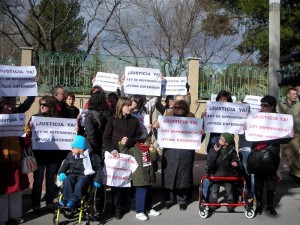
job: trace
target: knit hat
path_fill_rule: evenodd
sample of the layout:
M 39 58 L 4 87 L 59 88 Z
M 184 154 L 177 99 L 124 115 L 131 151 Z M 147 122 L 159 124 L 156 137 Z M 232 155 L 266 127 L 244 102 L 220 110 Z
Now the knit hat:
M 234 136 L 232 134 L 228 133 L 222 133 L 221 136 L 225 139 L 228 144 L 231 144 L 233 142 L 234 138 Z
M 77 135 L 71 144 L 71 147 L 79 148 L 80 149 L 84 149 L 84 150 L 88 148 L 86 140 L 83 136 L 79 135 Z

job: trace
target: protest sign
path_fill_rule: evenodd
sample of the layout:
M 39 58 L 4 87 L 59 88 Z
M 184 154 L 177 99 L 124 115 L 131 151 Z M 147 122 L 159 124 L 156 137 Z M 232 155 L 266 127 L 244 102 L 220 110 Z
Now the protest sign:
M 264 113 L 260 112 L 254 115 L 249 115 L 247 121 L 247 128 L 245 132 L 245 137 L 247 141 L 262 141 L 278 139 L 291 137 L 291 133 L 293 128 L 293 119 L 292 115 L 272 113 Z
M 145 137 L 150 131 L 148 127 L 149 127 L 150 123 L 150 116 L 148 115 L 139 115 L 133 114 L 131 115 L 137 118 L 138 118 L 140 125 L 141 130 L 143 134 L 143 137 Z
M 71 144 L 77 134 L 77 130 L 78 128 L 76 119 L 57 118 L 49 117 L 44 117 L 32 116 L 32 150 L 71 150 Z
M 24 132 L 25 120 L 25 114 L 23 113 L 19 114 L 0 114 L 0 137 L 17 136 L 22 136 L 26 133 Z
M 131 185 L 130 181 L 132 177 L 132 173 L 137 169 L 138 165 L 134 157 L 129 155 L 123 154 L 119 154 L 119 158 L 115 158 L 112 154 L 107 151 L 105 151 L 105 155 L 104 172 L 105 176 L 104 183 L 109 186 L 120 187 L 130 187 Z
M 250 104 L 251 113 L 256 112 L 260 112 L 261 110 L 261 105 L 260 107 L 261 102 L 259 101 L 263 98 L 260 96 L 246 95 L 244 99 L 244 103 L 245 102 L 249 104 Z
M 103 90 L 111 92 L 116 92 L 117 88 L 120 88 L 119 79 L 119 75 L 110 73 L 98 72 L 97 71 L 96 78 L 96 79 L 94 83 L 93 82 L 93 86 L 97 86 L 95 85 L 101 86 Z
M 152 76 L 138 75 L 140 76 L 133 75 L 129 75 L 125 77 L 124 86 L 124 90 L 125 94 L 140 94 L 150 96 L 160 96 L 161 94 L 161 77 L 159 76 Z
M 162 81 L 162 87 L 161 94 L 162 96 L 169 95 L 186 95 L 187 93 L 186 85 L 187 81 L 187 78 L 185 77 L 165 77 Z
M 8 66 L 0 65 L 0 96 L 36 96 L 38 95 L 37 86 L 37 82 L 35 81 L 36 73 L 37 75 L 36 68 L 33 66 Z
M 211 94 L 211 101 L 216 101 L 217 95 L 218 94 Z M 231 97 L 234 103 L 235 101 L 236 103 L 236 96 L 231 96 Z
M 244 126 L 246 123 L 247 116 L 249 109 L 249 104 L 237 103 L 223 102 L 207 101 L 206 115 L 204 119 L 204 128 L 206 132 L 214 132 L 218 133 L 227 132 L 234 134 L 240 134 L 244 133 Z
M 159 143 L 159 147 L 168 148 L 176 148 L 193 150 L 197 148 L 200 148 L 201 144 L 201 139 L 202 135 L 201 133 L 203 120 L 201 119 L 185 117 L 160 116 L 159 116 L 158 119 L 159 125 L 157 142 Z
M 136 67 L 125 67 L 125 76 L 131 75 L 138 76 L 148 76 L 161 77 L 161 74 L 159 69 L 148 68 Z

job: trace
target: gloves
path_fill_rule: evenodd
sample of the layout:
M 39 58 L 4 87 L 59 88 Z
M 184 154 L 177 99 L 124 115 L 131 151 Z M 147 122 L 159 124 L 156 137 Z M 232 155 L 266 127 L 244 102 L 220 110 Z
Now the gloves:
M 59 175 L 59 179 L 60 181 L 64 181 L 66 178 L 67 177 L 65 173 L 60 173 Z
M 94 181 L 93 184 L 95 188 L 98 188 L 102 185 L 99 183 Z

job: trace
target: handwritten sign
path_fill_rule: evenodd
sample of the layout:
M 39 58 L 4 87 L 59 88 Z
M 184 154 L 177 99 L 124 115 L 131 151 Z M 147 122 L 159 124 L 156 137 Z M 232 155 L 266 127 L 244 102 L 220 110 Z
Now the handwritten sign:
M 197 148 L 200 148 L 201 144 L 201 139 L 202 135 L 201 133 L 203 120 L 202 119 L 183 117 L 158 116 L 158 120 L 160 127 L 158 130 L 158 136 L 157 140 L 159 144 L 159 147 L 169 148 L 173 148 L 188 149 L 193 150 Z
M 71 150 L 71 144 L 77 134 L 77 120 L 73 119 L 46 117 L 41 117 L 33 116 L 31 121 L 33 125 L 32 126 L 32 150 Z
M 8 66 L 0 65 L 0 96 L 37 96 L 38 94 L 37 88 L 37 84 L 35 81 L 36 73 L 37 75 L 36 68 L 33 66 Z
M 227 132 L 234 134 L 240 134 L 244 133 L 244 126 L 246 123 L 247 116 L 249 108 L 248 104 L 239 103 L 221 102 L 207 101 L 206 115 L 204 119 L 204 128 L 206 132 L 214 132 L 218 133 Z
M 95 82 L 94 81 L 93 86 L 95 86 L 97 85 L 102 87 L 103 89 L 103 90 L 111 92 L 116 92 L 116 89 L 119 88 L 120 88 L 120 84 L 118 83 L 119 79 L 119 75 L 110 73 L 99 72 L 98 71 L 96 75 L 96 79 Z
M 137 169 L 138 165 L 138 164 L 133 156 L 128 155 L 124 154 L 119 154 L 120 158 L 114 158 L 112 154 L 106 151 L 105 152 L 105 157 L 104 172 L 105 176 L 104 183 L 109 186 L 120 187 L 130 187 L 131 185 L 130 181 L 132 177 L 132 173 Z
M 186 77 L 165 77 L 162 81 L 162 86 L 161 95 L 165 96 L 166 95 L 186 95 L 187 93 L 186 85 L 187 79 Z
M 278 139 L 291 137 L 291 134 L 293 126 L 293 119 L 292 115 L 272 113 L 263 113 L 261 112 L 254 115 L 249 115 L 247 122 L 247 128 L 245 134 L 246 140 L 251 141 L 262 141 Z
M 127 94 L 141 94 L 149 96 L 160 96 L 161 94 L 161 77 L 157 76 L 156 77 L 152 76 L 138 75 L 140 76 L 133 75 L 129 75 L 125 77 L 124 86 L 124 92 Z
M 21 113 L 23 114 L 0 114 L 0 137 L 17 136 L 23 136 L 25 132 L 24 133 L 25 119 L 25 114 Z

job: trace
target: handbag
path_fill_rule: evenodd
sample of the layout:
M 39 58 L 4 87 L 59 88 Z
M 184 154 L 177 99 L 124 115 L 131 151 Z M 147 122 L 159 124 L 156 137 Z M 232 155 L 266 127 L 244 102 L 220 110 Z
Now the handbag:
M 25 174 L 33 172 L 38 168 L 37 162 L 35 158 L 31 149 L 30 147 L 28 150 L 24 150 L 22 162 L 21 169 L 22 173 Z
M 271 152 L 270 147 L 266 147 L 258 151 L 256 148 L 252 149 L 252 150 L 248 157 L 247 162 L 247 171 L 252 174 L 259 173 L 273 172 L 276 171 L 274 159 Z

